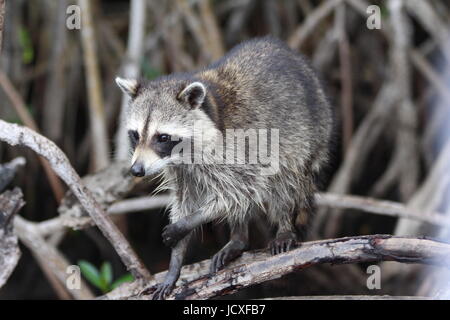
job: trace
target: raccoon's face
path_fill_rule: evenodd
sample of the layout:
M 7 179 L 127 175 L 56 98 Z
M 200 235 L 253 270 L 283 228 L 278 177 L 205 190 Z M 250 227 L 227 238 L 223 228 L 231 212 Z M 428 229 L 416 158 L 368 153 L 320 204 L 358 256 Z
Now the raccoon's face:
M 183 145 L 189 143 L 189 149 L 192 142 L 200 139 L 203 143 L 207 142 L 207 137 L 214 138 L 217 130 L 214 123 L 202 109 L 207 94 L 207 90 L 204 84 L 196 81 L 190 82 L 183 81 L 178 83 L 173 80 L 162 80 L 148 83 L 144 86 L 135 80 L 116 78 L 116 82 L 123 91 L 131 97 L 130 106 L 127 111 L 126 124 L 132 152 L 131 167 L 130 172 L 135 176 L 141 177 L 157 173 L 169 165 L 180 163 L 180 149 Z M 198 130 L 201 127 L 201 138 Z

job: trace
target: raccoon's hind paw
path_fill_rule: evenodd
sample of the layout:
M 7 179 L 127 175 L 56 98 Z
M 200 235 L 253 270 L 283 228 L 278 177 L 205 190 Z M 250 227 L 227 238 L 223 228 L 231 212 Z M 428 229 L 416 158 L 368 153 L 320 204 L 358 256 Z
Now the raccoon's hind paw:
M 153 295 L 152 300 L 163 300 L 172 292 L 174 285 L 174 283 L 172 283 L 164 281 L 163 283 L 158 284 L 156 290 L 155 290 Z
M 297 238 L 294 232 L 285 232 L 277 235 L 275 239 L 270 242 L 269 247 L 272 255 L 274 255 L 286 252 L 296 247 L 297 245 Z
M 231 240 L 218 252 L 214 256 L 211 261 L 210 270 L 211 273 L 215 273 L 221 269 L 227 264 L 241 255 L 242 253 L 247 247 L 246 243 L 241 241 Z
M 190 230 L 184 226 L 184 224 L 177 223 L 173 223 L 168 225 L 164 227 L 162 235 L 163 241 L 166 246 L 173 247 L 177 244 L 179 240 L 183 239 L 189 232 Z

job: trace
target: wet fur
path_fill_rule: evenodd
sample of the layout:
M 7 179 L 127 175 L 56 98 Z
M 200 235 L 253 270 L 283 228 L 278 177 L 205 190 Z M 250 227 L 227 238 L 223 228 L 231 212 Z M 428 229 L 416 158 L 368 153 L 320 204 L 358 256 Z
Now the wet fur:
M 318 172 L 328 158 L 329 142 L 332 130 L 332 111 L 319 79 L 305 58 L 288 48 L 284 43 L 272 38 L 263 38 L 249 41 L 236 47 L 220 60 L 209 67 L 187 77 L 191 81 L 198 80 L 205 84 L 211 97 L 203 109 L 224 135 L 226 128 L 254 129 L 263 128 L 278 128 L 280 136 L 280 172 L 274 176 L 260 176 L 258 168 L 247 166 L 241 167 L 217 165 L 188 165 L 166 169 L 166 177 L 171 181 L 177 181 L 169 184 L 175 191 L 176 196 L 171 215 L 172 221 L 177 221 L 181 216 L 192 214 L 201 208 L 202 214 L 221 219 L 225 219 L 232 224 L 246 221 L 259 210 L 266 213 L 270 221 L 276 224 L 291 221 L 294 213 L 303 207 L 310 208 L 315 186 L 312 175 Z

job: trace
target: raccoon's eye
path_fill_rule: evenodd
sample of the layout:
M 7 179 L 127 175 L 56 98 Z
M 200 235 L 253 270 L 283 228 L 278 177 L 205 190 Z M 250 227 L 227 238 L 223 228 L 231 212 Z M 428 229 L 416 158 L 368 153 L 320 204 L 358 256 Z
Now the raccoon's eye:
M 133 130 L 129 130 L 128 133 L 130 141 L 131 146 L 134 150 L 136 148 L 137 144 L 139 141 L 139 133 L 137 131 Z
M 165 143 L 170 141 L 170 135 L 165 134 L 161 134 L 157 136 L 157 142 L 161 143 Z

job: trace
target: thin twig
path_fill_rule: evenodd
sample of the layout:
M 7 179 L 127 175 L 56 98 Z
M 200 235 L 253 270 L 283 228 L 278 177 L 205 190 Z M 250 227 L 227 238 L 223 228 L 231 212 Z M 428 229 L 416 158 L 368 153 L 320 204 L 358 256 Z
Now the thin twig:
M 383 200 L 379 200 L 371 198 L 349 195 L 343 195 L 328 193 L 316 194 L 316 205 L 324 207 L 346 209 L 353 209 L 368 213 L 403 218 L 409 219 L 426 223 L 441 227 L 450 227 L 450 218 L 442 214 L 436 213 L 428 213 L 416 212 L 413 208 L 409 208 L 403 204 L 396 202 Z

